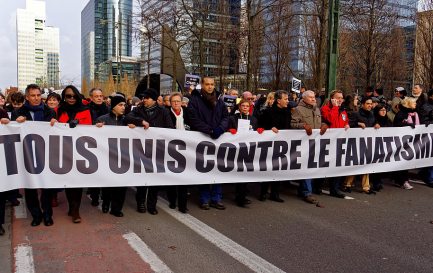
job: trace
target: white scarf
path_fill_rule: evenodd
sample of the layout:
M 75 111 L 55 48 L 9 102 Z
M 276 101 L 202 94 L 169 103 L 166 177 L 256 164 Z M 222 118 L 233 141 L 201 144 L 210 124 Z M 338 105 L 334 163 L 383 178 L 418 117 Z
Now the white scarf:
M 173 109 L 172 107 L 171 109 L 172 112 L 176 118 L 176 129 L 185 130 L 185 127 L 183 115 L 183 110 L 181 107 L 180 112 L 180 113 L 178 116 Z

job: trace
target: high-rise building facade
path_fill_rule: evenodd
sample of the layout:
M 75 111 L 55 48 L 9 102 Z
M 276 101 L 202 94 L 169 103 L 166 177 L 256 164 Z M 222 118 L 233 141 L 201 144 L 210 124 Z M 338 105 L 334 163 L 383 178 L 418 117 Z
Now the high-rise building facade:
M 116 65 L 113 65 L 111 73 L 115 79 L 125 73 L 129 74 L 129 70 L 122 71 L 122 56 L 128 57 L 132 57 L 132 11 L 133 5 L 132 0 L 90 0 L 81 13 L 81 50 L 82 68 L 81 72 L 83 80 L 89 82 L 95 79 L 103 80 L 106 75 L 99 75 L 100 65 L 114 58 Z
M 59 56 L 60 52 L 59 39 L 59 29 L 45 25 L 46 15 L 46 6 L 44 1 L 30 0 L 26 0 L 26 9 L 17 9 L 17 57 L 18 79 L 18 88 L 22 90 L 30 83 L 36 83 L 42 86 L 49 87 L 57 87 L 59 84 L 59 76 L 60 72 L 59 65 Z

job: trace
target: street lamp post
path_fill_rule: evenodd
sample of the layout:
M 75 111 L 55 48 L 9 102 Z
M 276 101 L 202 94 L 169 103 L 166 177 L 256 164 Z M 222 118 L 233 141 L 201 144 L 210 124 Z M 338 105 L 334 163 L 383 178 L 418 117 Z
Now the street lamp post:
M 327 67 L 326 93 L 326 97 L 333 90 L 336 88 L 337 63 L 338 51 L 338 35 L 339 25 L 338 27 L 339 21 L 339 0 L 330 0 L 329 5 L 329 10 L 328 41 Z
M 147 39 L 147 72 L 147 89 L 151 88 L 150 87 L 150 58 L 151 42 L 151 38 L 150 33 L 147 27 L 143 26 L 142 27 L 141 29 L 140 29 L 143 35 L 145 35 Z

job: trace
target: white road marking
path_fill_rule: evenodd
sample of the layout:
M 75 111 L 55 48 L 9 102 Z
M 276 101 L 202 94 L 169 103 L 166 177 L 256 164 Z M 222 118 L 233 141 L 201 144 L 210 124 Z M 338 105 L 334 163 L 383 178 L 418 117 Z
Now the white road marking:
M 409 182 L 412 183 L 424 185 L 426 185 L 425 182 L 421 181 L 422 180 L 417 180 L 409 179 Z
M 190 215 L 188 214 L 184 214 L 168 208 L 168 202 L 162 198 L 158 199 L 165 204 L 162 206 L 157 206 L 177 220 L 185 225 L 229 255 L 239 262 L 243 264 L 254 272 L 267 273 L 271 273 L 276 272 L 280 273 L 284 271 L 275 266 L 249 250 L 233 241 L 229 238 Z
M 24 245 L 18 245 L 15 249 L 15 272 L 18 273 L 34 273 L 35 271 L 33 258 L 32 247 L 28 245 L 22 244 Z
M 139 236 L 132 232 L 123 235 L 123 238 L 127 240 L 128 244 L 138 253 L 142 260 L 150 265 L 152 270 L 156 273 L 172 273 L 171 269 L 162 261 L 158 257 L 140 238 Z
M 27 217 L 27 212 L 25 200 L 24 198 L 17 199 L 21 202 L 19 206 L 15 206 L 14 209 L 15 218 L 18 219 L 26 219 Z

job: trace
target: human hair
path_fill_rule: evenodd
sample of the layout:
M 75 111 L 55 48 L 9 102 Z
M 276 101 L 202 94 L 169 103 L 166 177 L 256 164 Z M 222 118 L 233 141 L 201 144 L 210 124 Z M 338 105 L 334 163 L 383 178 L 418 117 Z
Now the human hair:
M 361 104 L 365 104 L 368 100 L 371 100 L 372 102 L 372 98 L 370 97 L 368 97 L 364 96 L 361 101 Z
M 245 99 L 241 99 L 238 104 L 238 108 L 239 106 L 240 108 L 241 104 L 246 103 L 251 104 L 249 100 Z
M 41 94 L 42 92 L 42 91 L 40 87 L 36 84 L 31 84 L 27 85 L 27 86 L 25 90 L 25 95 L 28 95 L 30 90 L 35 89 L 39 90 Z
M 173 94 L 172 92 L 170 96 L 169 94 L 170 100 L 171 103 L 172 98 L 176 96 L 180 97 L 180 98 L 182 102 L 183 96 L 180 92 L 173 92 Z
M 424 85 L 419 83 L 417 83 L 413 85 L 415 86 L 413 87 L 418 86 L 419 86 L 420 89 L 424 90 Z
M 270 92 L 266 97 L 265 105 L 268 106 L 270 105 L 270 101 L 274 99 L 275 99 L 275 92 Z
M 283 95 L 287 95 L 288 97 L 288 92 L 284 90 L 277 90 L 275 93 L 275 97 L 274 104 L 275 106 L 278 102 L 277 103 L 278 99 L 282 99 Z
M 69 85 L 67 86 L 63 89 L 61 97 L 62 97 L 62 100 L 65 100 L 65 94 L 67 89 L 71 89 L 74 93 L 76 96 L 77 94 L 77 102 L 82 100 L 82 96 L 77 88 L 73 85 Z
M 401 105 L 404 107 L 409 108 L 409 104 L 412 102 L 415 102 L 416 104 L 416 98 L 410 97 L 406 97 L 401 101 Z
M 210 76 L 204 76 L 201 80 L 202 85 L 204 83 L 205 79 L 210 79 L 214 80 L 214 78 Z
M 102 93 L 102 89 L 100 88 L 92 88 L 89 92 L 89 96 L 92 97 L 94 92 L 97 91 L 101 91 Z
M 47 97 L 47 101 L 52 98 L 54 98 L 60 102 L 61 100 L 61 96 L 57 93 L 54 92 L 50 93 Z
M 343 91 L 342 91 L 338 89 L 334 89 L 336 90 L 332 90 L 329 97 L 332 98 L 333 98 L 335 94 L 340 93 L 343 95 L 344 98 L 344 96 Z
M 308 91 L 304 91 L 302 94 L 302 98 L 304 98 L 311 95 L 315 96 L 316 95 L 314 91 L 310 90 L 306 90 Z
M 22 103 L 26 100 L 25 99 L 24 95 L 20 92 L 15 92 L 11 94 L 10 99 L 11 103 Z
M 376 88 L 375 91 L 378 95 L 383 95 L 384 91 L 383 88 Z

